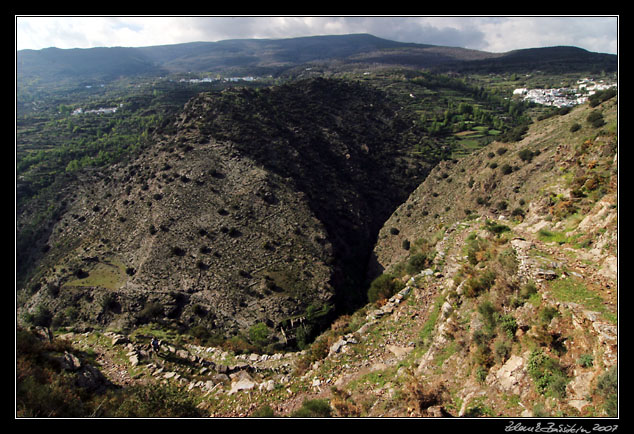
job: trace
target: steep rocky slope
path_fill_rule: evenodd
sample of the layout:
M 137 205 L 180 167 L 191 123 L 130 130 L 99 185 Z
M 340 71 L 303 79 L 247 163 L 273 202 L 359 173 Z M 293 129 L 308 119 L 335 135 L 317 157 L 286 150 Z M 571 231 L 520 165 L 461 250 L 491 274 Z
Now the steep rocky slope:
M 326 415 L 342 417 L 536 417 L 615 416 L 617 409 L 618 323 L 617 252 L 618 230 L 616 98 L 595 107 L 580 106 L 569 113 L 534 123 L 522 141 L 515 143 L 496 143 L 458 161 L 441 163 L 385 223 L 374 251 L 376 269 L 393 280 L 392 293 L 340 318 L 305 351 L 285 354 L 242 354 L 223 348 L 210 346 L 148 326 L 129 336 L 95 333 L 72 333 L 57 337 L 72 342 L 73 348 L 94 351 L 109 381 L 124 386 L 136 384 L 174 384 L 192 399 L 203 416 L 271 416 Z M 158 358 L 148 351 L 149 334 L 161 334 L 165 347 Z M 604 122 L 591 124 L 588 120 L 590 113 L 601 113 Z
M 384 93 L 355 83 L 318 79 L 298 82 L 264 90 L 231 89 L 221 93 L 202 94 L 188 103 L 180 116 L 168 124 L 136 161 L 106 171 L 80 173 L 77 188 L 62 195 L 67 207 L 52 231 L 41 270 L 18 297 L 26 300 L 19 314 L 49 316 L 56 325 L 105 326 L 126 330 L 150 321 L 172 321 L 175 326 L 187 329 L 199 326 L 211 339 L 244 334 L 254 325 L 263 323 L 272 338 L 265 344 L 282 345 L 292 338 L 298 323 L 305 325 L 296 340 L 305 341 L 336 308 L 359 304 L 366 295 L 359 291 L 369 253 L 381 224 L 417 185 L 431 167 L 431 162 L 409 157 L 407 133 L 411 127 Z
M 617 364 L 617 270 L 618 214 L 617 177 L 616 99 L 610 100 L 597 107 L 581 106 L 562 116 L 556 116 L 533 124 L 524 139 L 517 143 L 497 143 L 460 161 L 441 163 L 386 223 L 374 252 L 383 271 L 400 277 L 418 254 L 434 257 L 432 269 L 436 272 L 439 313 L 424 356 L 415 360 L 417 374 L 453 395 L 453 415 L 603 415 L 596 390 L 598 379 Z M 599 112 L 603 121 L 591 124 Z

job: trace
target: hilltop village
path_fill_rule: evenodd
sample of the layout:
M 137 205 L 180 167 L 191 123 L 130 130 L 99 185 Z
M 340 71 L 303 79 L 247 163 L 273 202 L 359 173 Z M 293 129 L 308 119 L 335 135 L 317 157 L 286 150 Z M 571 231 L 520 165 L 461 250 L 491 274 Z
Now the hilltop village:
M 577 88 L 562 88 L 538 89 L 516 88 L 513 92 L 513 96 L 518 96 L 525 101 L 533 102 L 539 104 L 560 107 L 569 107 L 585 103 L 590 95 L 598 91 L 604 90 L 618 86 L 614 83 L 606 83 L 602 80 L 596 81 L 590 78 L 584 78 L 577 81 Z

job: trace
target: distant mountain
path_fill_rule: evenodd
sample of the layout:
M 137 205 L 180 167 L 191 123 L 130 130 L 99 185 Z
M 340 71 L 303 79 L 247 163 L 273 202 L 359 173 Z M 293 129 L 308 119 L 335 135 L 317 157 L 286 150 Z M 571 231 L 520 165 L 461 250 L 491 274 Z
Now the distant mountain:
M 452 69 L 458 72 L 515 72 L 535 70 L 554 73 L 579 71 L 600 72 L 613 72 L 617 70 L 618 64 L 618 59 L 617 55 L 590 52 L 581 48 L 568 46 L 550 47 L 514 50 L 497 57 L 493 57 L 465 62 L 457 62 L 444 64 L 440 69 Z
M 39 50 L 22 50 L 17 53 L 18 80 L 31 81 L 35 78 L 40 83 L 69 80 L 80 78 L 89 79 L 110 80 L 125 76 L 144 75 L 159 75 L 182 72 L 205 72 L 259 75 L 270 74 L 276 75 L 311 62 L 318 62 L 326 67 L 339 68 L 343 65 L 363 67 L 369 65 L 388 65 L 467 72 L 539 69 L 556 72 L 561 69 L 587 71 L 599 70 L 616 71 L 617 55 L 593 53 L 574 47 L 560 47 L 520 50 L 499 54 L 461 48 L 391 41 L 366 34 L 351 34 L 280 39 L 238 39 L 215 42 L 202 42 L 133 48 L 120 47 L 64 50 L 55 48 Z
M 124 76 L 130 76 L 146 74 L 160 74 L 162 70 L 159 65 L 135 48 L 114 47 L 110 48 L 70 49 L 49 48 L 41 50 L 20 50 L 17 54 L 17 66 L 18 81 L 37 79 L 44 82 L 75 79 L 93 79 L 112 80 Z
M 158 64 L 173 72 L 200 71 L 210 71 L 240 66 L 279 69 L 318 60 L 339 59 L 379 50 L 388 50 L 432 47 L 424 45 L 396 42 L 365 34 L 353 34 L 340 36 L 320 36 L 279 39 L 237 39 L 214 42 L 197 42 L 193 43 L 139 48 L 140 52 Z

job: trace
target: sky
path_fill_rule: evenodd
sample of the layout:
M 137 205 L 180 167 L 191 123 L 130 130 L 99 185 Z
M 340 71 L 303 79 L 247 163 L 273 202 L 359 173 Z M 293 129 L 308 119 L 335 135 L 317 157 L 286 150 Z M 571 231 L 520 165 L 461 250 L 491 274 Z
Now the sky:
M 110 47 L 114 46 L 131 47 L 161 45 L 200 41 L 216 41 L 228 39 L 257 38 L 274 39 L 305 36 L 368 33 L 389 40 L 466 48 L 498 53 L 517 49 L 569 45 L 600 53 L 618 54 L 618 16 L 374 16 L 112 16 L 41 16 L 15 15 L 15 37 L 16 49 L 73 48 Z

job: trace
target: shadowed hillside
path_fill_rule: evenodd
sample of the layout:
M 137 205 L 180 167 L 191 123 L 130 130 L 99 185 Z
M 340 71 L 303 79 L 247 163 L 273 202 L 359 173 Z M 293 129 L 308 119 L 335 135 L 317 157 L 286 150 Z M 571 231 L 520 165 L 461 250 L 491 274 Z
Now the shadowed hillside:
M 235 89 L 217 93 L 204 93 L 190 101 L 176 119 L 165 123 L 153 143 L 135 160 L 104 171 L 77 171 L 77 181 L 63 200 L 67 203 L 46 241 L 48 248 L 35 277 L 27 286 L 36 291 L 26 309 L 46 308 L 62 323 L 70 321 L 65 312 L 70 305 L 78 309 L 73 323 L 111 324 L 126 328 L 154 320 L 171 320 L 188 329 L 199 325 L 220 338 L 244 332 L 257 323 L 264 323 L 276 338 L 268 343 L 285 344 L 279 328 L 297 328 L 297 317 L 304 323 L 299 340 L 302 344 L 340 309 L 349 309 L 366 301 L 362 288 L 369 255 L 381 224 L 423 178 L 437 157 L 410 156 L 411 123 L 406 123 L 385 94 L 366 86 L 342 81 L 315 79 L 262 90 Z

